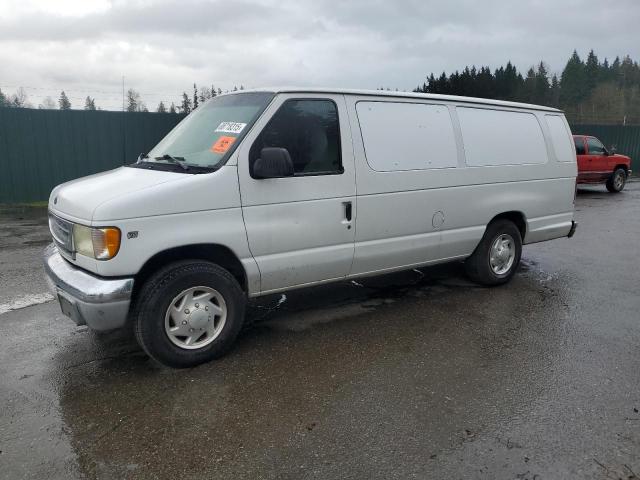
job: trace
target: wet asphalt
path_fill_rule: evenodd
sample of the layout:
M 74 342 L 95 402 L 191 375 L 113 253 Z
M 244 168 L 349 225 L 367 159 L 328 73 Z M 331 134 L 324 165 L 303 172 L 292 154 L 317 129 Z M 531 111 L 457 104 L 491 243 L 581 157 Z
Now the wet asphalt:
M 7 304 L 18 298 L 23 298 L 27 300 L 29 296 L 40 294 L 46 291 L 46 283 L 42 274 L 41 261 L 41 255 L 45 246 L 51 242 L 51 237 L 48 231 L 47 224 L 46 209 L 42 208 L 16 207 L 0 207 L 0 305 Z
M 638 479 L 640 470 L 640 183 L 631 183 L 621 195 L 608 194 L 601 186 L 581 190 L 576 200 L 577 236 L 525 247 L 520 272 L 508 286 L 484 289 L 468 282 L 459 263 L 293 292 L 262 299 L 249 309 L 258 324 L 239 339 L 236 349 L 219 361 L 188 370 L 167 370 L 150 361 L 124 331 L 97 335 L 64 319 L 54 301 L 0 314 L 0 478 L 185 478 L 234 478 L 331 479 L 335 478 Z M 8 245 L 6 238 L 0 256 L 3 296 L 38 289 L 32 245 Z M 46 234 L 45 219 L 36 215 L 24 238 L 37 239 Z M 13 229 L 30 222 L 13 219 Z M 8 280 L 6 272 L 26 272 Z

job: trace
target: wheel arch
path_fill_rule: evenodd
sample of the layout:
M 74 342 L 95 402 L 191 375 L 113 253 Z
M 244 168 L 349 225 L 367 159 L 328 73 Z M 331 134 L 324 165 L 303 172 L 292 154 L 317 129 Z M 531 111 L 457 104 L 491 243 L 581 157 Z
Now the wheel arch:
M 616 165 L 613 170 L 614 173 L 617 169 L 622 168 L 628 176 L 629 167 L 625 164 L 616 164 Z
M 527 224 L 526 217 L 523 212 L 519 211 L 506 211 L 494 216 L 488 224 L 488 225 L 496 221 L 501 219 L 505 219 L 510 221 L 515 224 L 519 231 L 520 232 L 523 243 L 527 232 Z
M 133 296 L 134 298 L 150 276 L 159 269 L 170 263 L 182 260 L 202 260 L 211 262 L 216 264 L 230 272 L 238 282 L 245 295 L 248 291 L 248 281 L 247 274 L 240 260 L 231 249 L 223 245 L 217 244 L 191 244 L 172 248 L 164 250 L 155 254 L 146 261 L 135 277 Z

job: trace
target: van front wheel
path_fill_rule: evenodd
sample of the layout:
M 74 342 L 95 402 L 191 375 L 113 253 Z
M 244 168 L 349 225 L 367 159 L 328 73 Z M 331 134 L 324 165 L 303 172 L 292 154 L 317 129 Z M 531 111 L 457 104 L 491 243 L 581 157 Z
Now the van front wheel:
M 474 281 L 481 284 L 490 286 L 503 284 L 509 281 L 515 273 L 520 261 L 522 249 L 522 239 L 518 229 L 510 220 L 499 219 L 489 224 L 481 241 L 471 256 L 464 262 L 468 276 Z
M 137 341 L 148 355 L 164 365 L 176 368 L 190 367 L 209 361 L 222 355 L 230 348 L 241 329 L 244 320 L 245 300 L 244 295 L 237 281 L 229 272 L 214 264 L 195 260 L 174 263 L 158 271 L 148 279 L 137 297 L 133 320 Z

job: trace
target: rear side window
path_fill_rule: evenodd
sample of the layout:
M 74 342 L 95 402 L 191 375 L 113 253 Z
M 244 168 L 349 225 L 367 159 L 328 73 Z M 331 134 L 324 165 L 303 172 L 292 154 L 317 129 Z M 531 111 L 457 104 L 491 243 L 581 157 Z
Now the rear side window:
M 373 170 L 383 172 L 394 171 L 448 168 L 457 166 L 457 150 L 451 117 L 447 106 L 414 103 L 374 102 L 357 102 L 356 108 L 364 145 L 367 162 Z
M 463 107 L 456 107 L 462 132 L 466 161 L 468 166 L 487 166 L 533 164 L 541 164 L 547 162 L 547 152 L 543 133 L 536 117 L 531 113 Z
M 569 162 L 576 161 L 571 143 L 572 139 L 570 132 L 567 128 L 562 116 L 556 115 L 545 115 L 545 119 L 548 127 L 554 152 L 557 160 L 561 162 Z
M 338 112 L 336 104 L 332 100 L 310 99 L 297 99 L 286 101 L 275 114 L 252 145 L 249 156 L 250 172 L 253 172 L 253 165 L 260 156 L 262 148 L 269 147 L 286 148 L 290 154 L 294 167 L 295 176 L 343 173 L 341 154 Z
M 605 148 L 603 144 L 597 139 L 592 137 L 588 137 L 587 140 L 588 151 L 590 155 L 603 155 L 605 151 Z
M 586 151 L 583 137 L 574 137 L 574 141 L 577 155 L 585 155 Z

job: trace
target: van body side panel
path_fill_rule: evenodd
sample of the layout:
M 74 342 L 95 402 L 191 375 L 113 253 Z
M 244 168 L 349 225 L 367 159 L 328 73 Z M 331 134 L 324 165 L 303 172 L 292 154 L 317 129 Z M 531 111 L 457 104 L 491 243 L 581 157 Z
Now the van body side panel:
M 528 225 L 524 243 L 531 243 L 566 236 L 571 228 L 574 213 L 558 209 L 558 199 L 566 205 L 573 201 L 573 179 L 552 179 L 546 180 L 513 182 L 428 189 L 422 190 L 365 195 L 358 195 L 358 225 L 353 274 L 384 270 L 403 265 L 410 266 L 435 260 L 469 256 L 480 241 L 489 222 L 498 214 L 509 211 L 523 212 Z M 433 217 L 437 212 L 444 212 L 444 223 L 439 230 L 433 226 Z M 416 209 L 417 205 L 429 205 L 428 210 L 414 211 L 410 217 L 405 213 Z M 402 229 L 403 235 L 390 234 Z
M 523 243 L 528 244 L 550 240 L 567 236 L 571 229 L 573 218 L 573 213 L 569 212 L 532 218 L 528 220 L 527 225 L 528 231 Z
M 346 220 L 346 203 L 351 203 L 352 218 L 356 215 L 355 196 L 355 179 L 350 130 L 343 96 L 326 94 L 280 94 L 274 101 L 243 142 L 239 150 L 238 163 L 243 212 L 250 249 L 258 265 L 261 275 L 261 292 L 270 292 L 320 282 L 344 278 L 348 275 L 353 258 L 355 229 Z M 329 100 L 337 104 L 343 172 L 323 175 L 298 176 L 282 178 L 257 179 L 250 176 L 249 159 L 251 146 L 276 112 L 288 100 Z
M 105 276 L 115 276 L 136 274 L 140 270 L 146 261 L 156 254 L 172 248 L 200 244 L 215 244 L 229 248 L 244 266 L 250 294 L 256 289 L 259 283 L 259 274 L 255 260 L 251 257 L 246 240 L 246 235 L 240 207 L 160 216 L 145 217 L 138 219 L 127 219 L 117 223 L 123 233 L 121 249 L 116 258 L 120 257 L 118 264 L 107 262 L 98 262 L 98 274 Z M 126 232 L 138 231 L 138 238 L 128 239 Z
M 115 258 L 108 261 L 96 261 L 98 274 L 104 276 L 121 276 L 132 275 L 140 271 L 145 262 L 158 253 L 176 247 L 198 244 L 215 244 L 224 246 L 231 250 L 245 267 L 250 293 L 259 283 L 259 275 L 256 263 L 249 251 L 241 209 L 236 166 L 225 166 L 213 174 L 185 176 L 191 180 L 188 184 L 181 182 L 166 183 L 150 189 L 142 190 L 139 198 L 133 193 L 124 198 L 111 200 L 96 209 L 96 216 L 101 219 L 115 216 L 115 210 L 134 214 L 148 202 L 159 207 L 165 205 L 176 213 L 157 215 L 126 216 L 118 220 L 100 220 L 92 222 L 96 226 L 116 225 L 122 232 L 121 248 Z
M 519 131 L 520 144 L 512 142 L 509 147 L 492 149 L 490 145 L 471 153 L 472 141 L 465 144 L 464 131 L 457 122 L 457 115 L 452 115 L 457 147 L 463 162 L 455 168 L 428 168 L 405 171 L 376 171 L 367 163 L 366 134 L 361 134 L 357 103 L 367 98 L 347 97 L 353 132 L 357 180 L 358 210 L 355 252 L 352 274 L 357 275 L 465 257 L 471 254 L 481 239 L 488 223 L 500 213 L 515 211 L 523 214 L 528 227 L 522 242 L 529 243 L 566 236 L 572 227 L 576 167 L 575 160 L 564 158 L 560 161 L 549 154 L 553 147 L 542 126 L 543 114 L 539 112 L 517 112 L 503 116 L 507 122 L 516 117 L 525 129 L 534 129 L 535 138 L 532 148 L 537 154 L 522 157 L 533 163 L 517 164 L 518 148 L 528 149 L 526 135 Z M 483 128 L 482 115 L 473 110 L 472 121 Z M 474 162 L 488 164 L 484 166 L 468 166 L 465 159 L 475 153 Z M 482 142 L 482 130 L 473 132 L 476 142 Z M 492 110 L 487 116 L 490 120 L 501 117 Z M 402 142 L 402 128 L 394 137 L 396 142 Z M 495 150 L 501 158 L 486 158 Z

